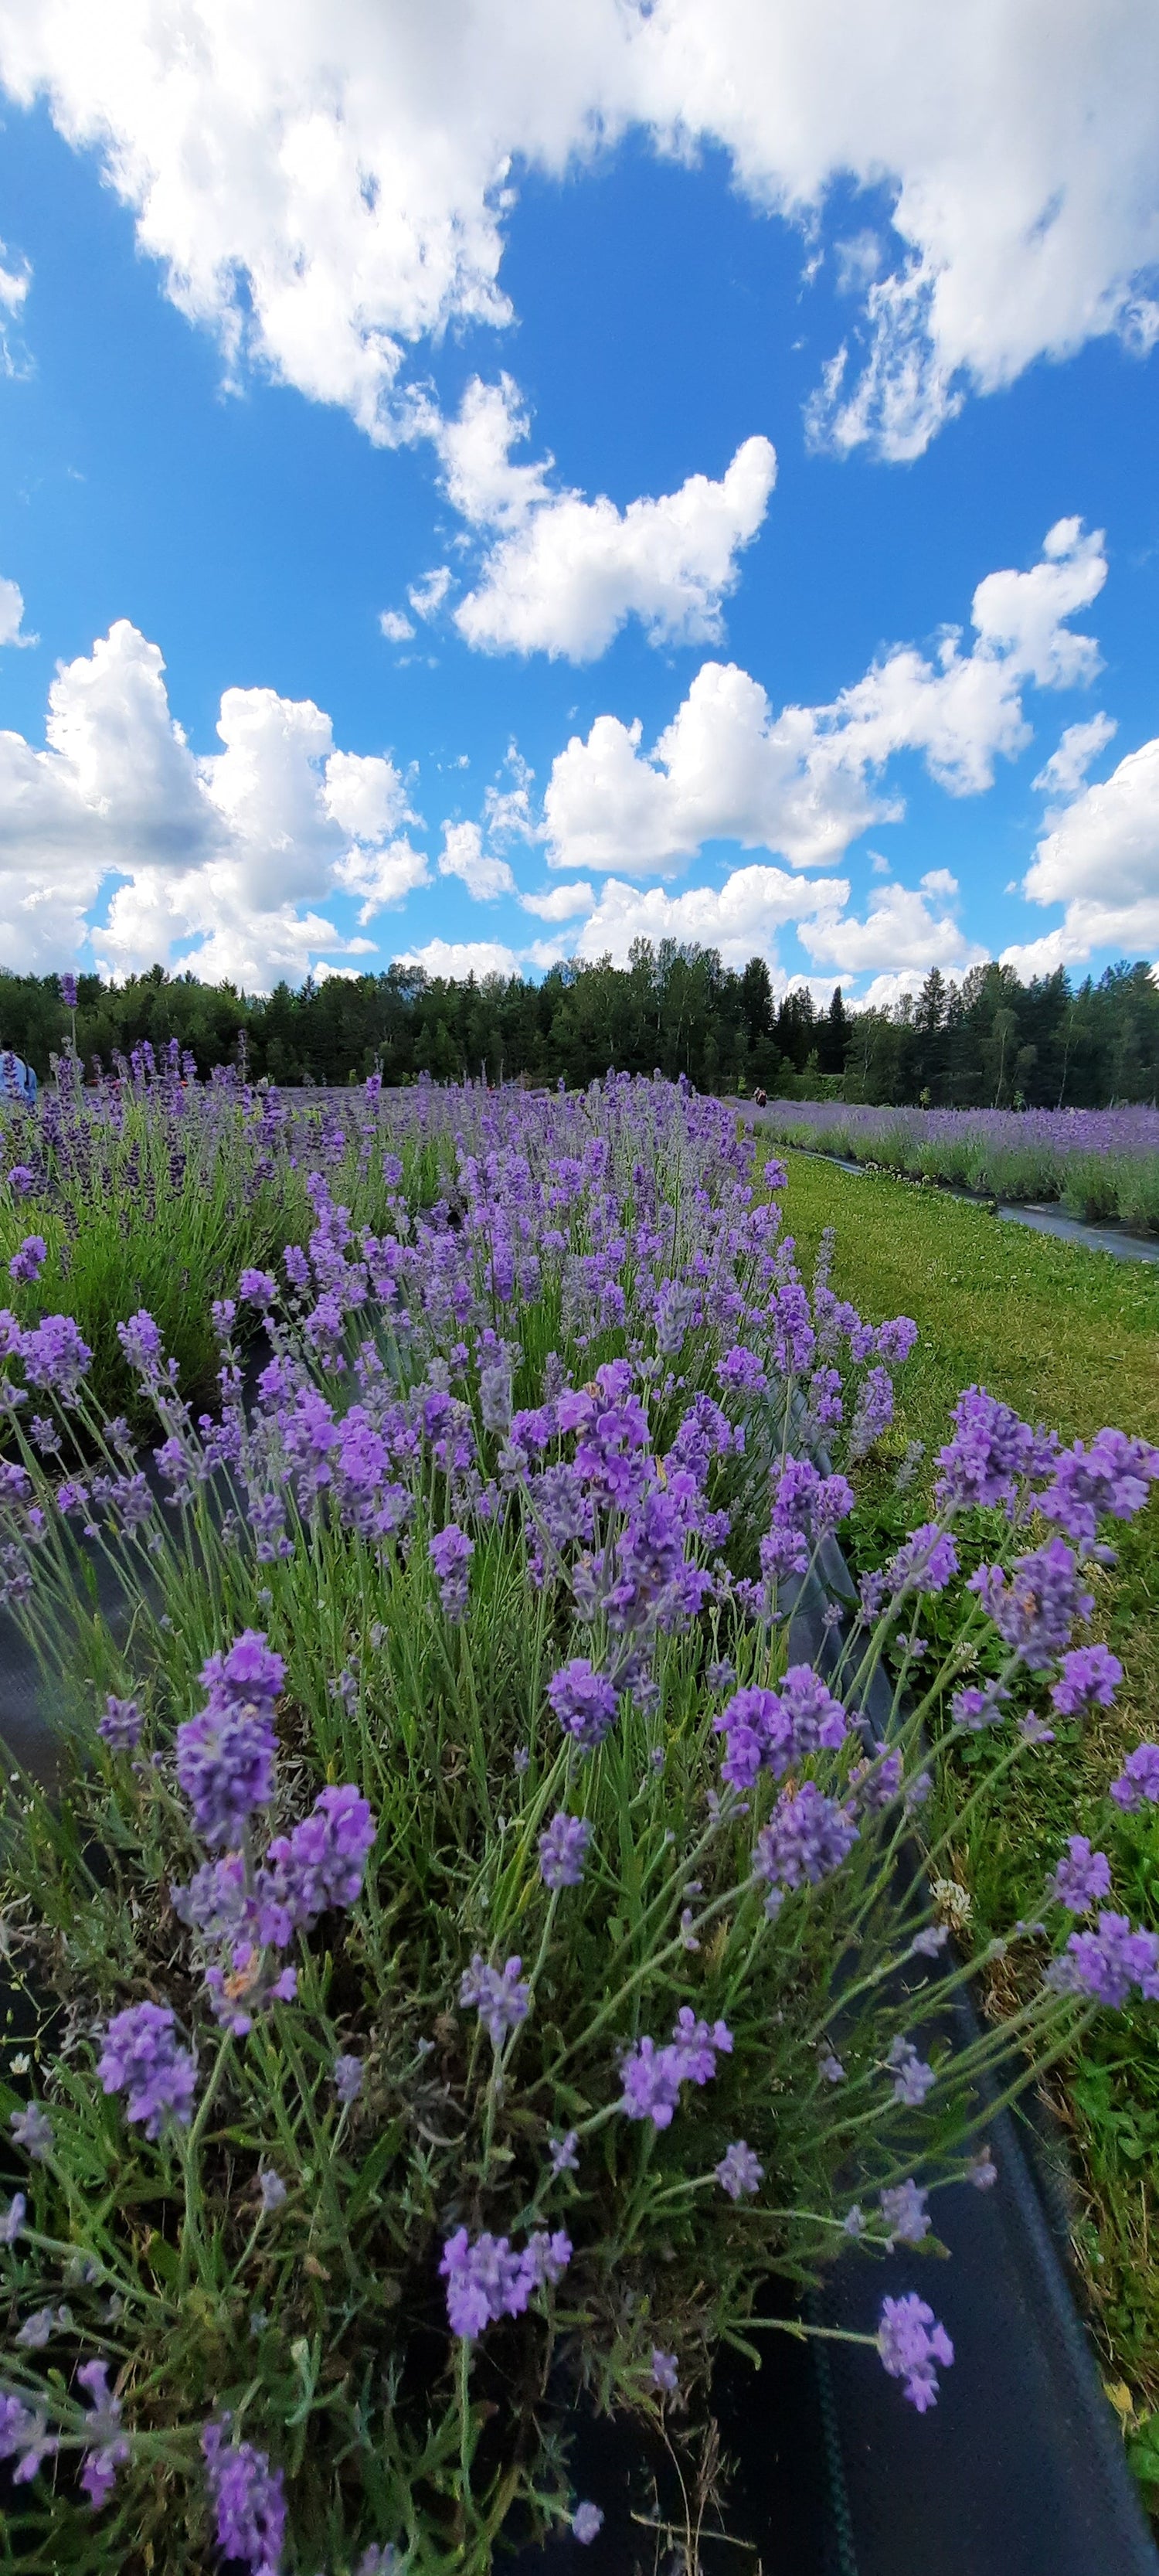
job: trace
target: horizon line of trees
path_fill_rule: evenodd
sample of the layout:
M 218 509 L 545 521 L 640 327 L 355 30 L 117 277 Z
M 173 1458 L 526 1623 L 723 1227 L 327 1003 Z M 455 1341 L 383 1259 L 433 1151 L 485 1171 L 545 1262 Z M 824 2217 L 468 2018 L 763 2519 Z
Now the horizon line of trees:
M 284 1086 L 356 1083 L 377 1069 L 389 1086 L 431 1077 L 585 1084 L 609 1069 L 686 1076 L 704 1092 L 766 1091 L 771 1096 L 960 1107 L 1105 1107 L 1115 1102 L 1154 1102 L 1159 1094 L 1159 982 L 1147 961 L 1123 962 L 1075 985 L 1063 968 L 1027 983 L 998 962 L 975 967 L 957 984 L 932 969 L 918 994 L 884 1009 L 846 1004 L 839 984 L 826 1007 L 801 988 L 774 998 L 768 966 L 759 957 L 735 971 L 711 948 L 637 941 L 626 967 L 577 961 L 553 967 L 539 983 L 496 977 L 451 982 L 401 964 L 353 979 L 336 976 L 259 996 L 155 967 L 114 986 L 89 973 L 79 975 L 75 1036 L 86 1074 L 149 1041 L 158 1056 L 174 1036 L 203 1075 L 243 1057 L 249 1074 Z M 56 979 L 0 971 L 0 1040 L 47 1077 L 52 1055 L 68 1047 L 71 1026 Z

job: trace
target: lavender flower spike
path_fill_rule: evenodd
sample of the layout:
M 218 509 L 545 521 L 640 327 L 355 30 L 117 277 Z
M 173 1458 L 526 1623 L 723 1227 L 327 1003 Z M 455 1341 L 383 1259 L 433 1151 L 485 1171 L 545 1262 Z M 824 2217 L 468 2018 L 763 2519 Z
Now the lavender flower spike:
M 500 2048 L 509 2032 L 517 2028 L 526 2016 L 530 2005 L 530 1987 L 520 1979 L 521 1957 L 508 1958 L 501 1973 L 486 1965 L 480 1953 L 476 1953 L 460 1982 L 460 2001 L 463 2008 L 475 2008 L 496 2049 Z
M 732 2142 L 715 2170 L 716 2177 L 727 2196 L 735 2202 L 741 2198 L 756 2191 L 764 2175 L 764 2169 L 753 2150 L 742 2139 Z
M 878 2351 L 888 2375 L 904 2380 L 903 2394 L 921 2414 L 937 2402 L 938 2385 L 935 2364 L 950 2367 L 954 2358 L 953 2346 L 943 2327 L 935 2319 L 932 2309 L 915 2292 L 898 2299 L 886 2298 L 883 2303 L 878 2335 Z
M 1109 1796 L 1125 1812 L 1136 1812 L 1144 1803 L 1159 1804 L 1159 1745 L 1141 1743 L 1126 1758 L 1122 1771 L 1110 1785 Z
M 231 2419 L 228 2412 L 221 2420 L 206 2424 L 201 2437 L 210 2498 L 216 2517 L 218 2548 L 224 2558 L 239 2561 L 255 2576 L 280 2576 L 286 2521 L 286 2508 L 282 2471 L 271 2469 L 268 2455 L 250 2443 L 228 2441 L 227 2434 Z
M 571 2519 L 572 2536 L 582 2545 L 588 2545 L 596 2539 L 604 2521 L 603 2511 L 591 2501 L 583 2501 L 576 2508 Z
M 593 1829 L 587 1820 L 559 1812 L 539 1839 L 540 1868 L 545 1886 L 552 1891 L 580 1884 Z
M 206 1707 L 177 1730 L 177 1770 L 180 1783 L 192 1806 L 196 1828 L 206 1842 L 234 1844 L 248 1815 L 273 1799 L 276 1744 L 273 1706 L 285 1680 L 283 1659 L 267 1648 L 264 1633 L 246 1630 L 224 1656 L 210 1657 L 200 1676 L 210 1695 Z
M 1092 1850 L 1089 1840 L 1080 1834 L 1069 1837 L 1067 1853 L 1058 1864 L 1047 1889 L 1047 1896 L 1060 1902 L 1076 1915 L 1085 1913 L 1110 1892 L 1111 1878 L 1110 1864 L 1106 1854 Z
M 97 2072 L 105 2094 L 124 2091 L 127 2095 L 126 2116 L 130 2122 L 143 2122 L 145 2137 L 156 2141 L 166 2118 L 172 2117 L 180 2126 L 189 2125 L 196 2075 L 195 2059 L 179 2046 L 173 2010 L 146 2002 L 122 2011 L 109 2023 Z

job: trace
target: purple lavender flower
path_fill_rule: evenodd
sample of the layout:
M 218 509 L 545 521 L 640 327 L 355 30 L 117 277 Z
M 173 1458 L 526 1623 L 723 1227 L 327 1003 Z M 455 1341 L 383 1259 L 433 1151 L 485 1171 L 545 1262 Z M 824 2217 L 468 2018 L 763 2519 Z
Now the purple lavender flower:
M 115 2485 L 117 2469 L 130 2457 L 130 2446 L 121 2429 L 122 2403 L 109 2389 L 107 2364 L 95 2358 L 78 2369 L 77 2378 L 90 2397 L 90 2411 L 84 2427 L 89 2443 L 81 2464 L 81 2481 L 92 2509 L 96 2512 L 105 2504 Z
M 958 1570 L 958 1557 L 954 1539 L 933 1521 L 917 1527 L 894 1557 L 888 1569 L 890 1589 L 897 1598 L 910 1591 L 922 1594 L 933 1594 L 942 1591 Z
M 344 2109 L 351 2107 L 361 2094 L 364 2078 L 363 2061 L 357 2055 L 341 2054 L 334 2059 L 333 2076 L 335 2090 L 340 2106 Z
M 881 2213 L 889 2232 L 887 2242 L 891 2247 L 895 2242 L 916 2245 L 930 2232 L 931 2222 L 926 2212 L 928 2193 L 910 2178 L 899 2185 L 882 2190 L 879 2196 Z
M 1109 1859 L 1104 1853 L 1092 1850 L 1089 1840 L 1080 1834 L 1069 1837 L 1067 1854 L 1059 1863 L 1047 1888 L 1047 1896 L 1061 1903 L 1074 1914 L 1085 1913 L 1110 1892 L 1111 1874 Z
M 131 1700 L 121 1700 L 110 1694 L 106 1699 L 105 1713 L 97 1723 L 97 1734 L 115 1751 L 133 1751 L 139 1743 L 143 1722 L 137 1703 Z
M 1071 1934 L 1065 1952 L 1048 1967 L 1044 1982 L 1055 1991 L 1085 1994 L 1114 2009 L 1121 2009 L 1137 1984 L 1146 2000 L 1159 1999 L 1159 1936 L 1144 1930 L 1133 1930 L 1127 1916 L 1105 1911 L 1099 1914 L 1097 1930 Z
M 55 2456 L 58 2450 L 57 2439 L 48 2436 L 45 2416 L 42 2412 L 32 2413 L 14 2394 L 0 2393 L 0 2460 L 14 2459 L 16 2463 L 12 2473 L 14 2483 L 25 2483 L 34 2476 L 45 2459 Z
M 879 1358 L 891 1367 L 902 1366 L 915 1346 L 919 1336 L 918 1326 L 912 1319 L 903 1316 L 888 1320 L 878 1327 L 875 1338 L 875 1346 Z
M 440 1587 L 441 1602 L 445 1615 L 455 1623 L 463 1619 L 468 1605 L 469 1587 L 468 1566 L 474 1551 L 474 1541 L 460 1528 L 451 1522 L 429 1542 L 429 1552 Z
M 984 2191 L 993 2187 L 998 2177 L 998 2169 L 987 2146 L 978 2150 L 968 2159 L 965 2177 L 975 2189 Z
M 938 2383 L 935 2365 L 950 2367 L 954 2358 L 953 2344 L 931 2308 L 914 2292 L 897 2299 L 888 2297 L 883 2301 L 878 2336 L 878 2351 L 888 2375 L 904 2380 L 904 2395 L 921 2414 L 937 2403 Z
M 464 2009 L 475 2008 L 496 2049 L 500 2049 L 509 2033 L 517 2028 L 526 2017 L 530 2006 L 530 1987 L 520 1979 L 521 1958 L 515 1955 L 507 1960 L 501 1972 L 485 1964 L 480 1953 L 474 1953 L 469 1970 L 464 1972 L 460 1984 L 460 2003 Z
M 654 2347 L 651 2356 L 651 2376 L 653 2388 L 662 2393 L 678 2393 L 679 2383 L 677 2356 Z
M 61 973 L 59 980 L 60 998 L 65 1008 L 71 1012 L 75 1012 L 78 1006 L 78 991 L 76 974 L 70 971 Z
M 721 2019 L 711 2025 L 695 2016 L 690 2006 L 684 2006 L 679 2010 L 672 2034 L 672 2051 L 676 2064 L 678 2081 L 690 2081 L 701 2087 L 715 2076 L 717 2054 L 731 2054 L 733 2046 L 732 2033 Z
M 271 2215 L 283 2206 L 287 2198 L 287 2186 L 275 2170 L 263 2167 L 258 2177 L 261 2206 L 264 2214 Z
M 745 1346 L 738 1345 L 729 1350 L 716 1369 L 717 1380 L 726 1390 L 733 1393 L 757 1394 L 767 1389 L 767 1375 L 757 1355 Z
M 865 1457 L 892 1422 L 894 1414 L 894 1393 L 891 1379 L 886 1369 L 875 1367 L 869 1371 L 858 1396 L 850 1432 L 848 1456 L 852 1462 Z
M 650 2037 L 643 2037 L 623 2059 L 621 2070 L 623 2093 L 620 2106 L 629 2119 L 650 2119 L 658 2130 L 670 2124 L 679 2099 L 680 2074 L 672 2049 L 658 2047 Z
M 285 1680 L 283 1659 L 267 1648 L 263 1631 L 244 1631 L 224 1657 L 212 1656 L 203 1667 L 201 1678 L 210 1695 L 206 1708 L 177 1729 L 177 1770 L 179 1781 L 193 1808 L 196 1828 L 207 1843 L 235 1841 L 248 1815 L 273 1799 L 276 1746 L 274 1702 Z
M 897 2103 L 913 2107 L 919 2105 L 936 2082 L 935 2070 L 929 2063 L 921 2059 L 913 2043 L 899 2034 L 891 2043 L 886 2058 L 886 2064 L 894 2073 L 893 2096 Z
M 579 2132 L 570 2130 L 563 2137 L 549 2140 L 549 2159 L 552 2178 L 557 2178 L 565 2172 L 578 2170 L 578 2157 L 576 2153 Z
M 765 2172 L 755 2153 L 741 2138 L 730 2144 L 720 2162 L 715 2168 L 715 2175 L 726 2195 L 735 2202 L 741 2198 L 756 2191 Z
M 515 2254 L 508 2238 L 482 2233 L 472 2245 L 464 2226 L 446 2240 L 438 2271 L 447 2283 L 447 2313 L 452 2332 L 466 2339 L 474 2339 L 502 2316 L 522 2314 L 536 2290 L 558 2281 L 571 2258 L 572 2246 L 564 2231 L 534 2234 L 523 2254 Z
M 1032 1672 L 1046 1668 L 1067 1645 L 1076 1618 L 1089 1616 L 1094 1597 L 1080 1590 L 1076 1557 L 1061 1539 L 1052 1539 L 1042 1548 L 1016 1559 L 1009 1579 L 1000 1567 L 982 1565 L 970 1579 L 968 1588 L 977 1593 L 1006 1643 Z
M 713 1721 L 713 1731 L 726 1735 L 728 1750 L 721 1767 L 722 1777 L 735 1787 L 750 1787 L 763 1767 L 777 1780 L 796 1762 L 819 1750 L 835 1750 L 846 1740 L 846 1723 L 843 1709 L 810 1665 L 791 1666 L 778 1693 L 755 1687 L 738 1692 Z
M 154 1380 L 160 1376 L 164 1363 L 164 1348 L 160 1329 L 151 1315 L 143 1308 L 127 1321 L 117 1325 L 117 1336 L 127 1363 L 148 1379 Z
M 81 1382 L 89 1367 L 92 1356 L 71 1315 L 46 1316 L 35 1330 L 23 1335 L 20 1348 L 29 1385 L 53 1390 L 64 1405 L 75 1401 Z
M 283 2471 L 271 2468 L 268 2455 L 250 2443 L 228 2440 L 229 2413 L 204 2427 L 202 2437 L 210 2501 L 216 2515 L 218 2548 L 225 2559 L 240 2561 L 256 2576 L 279 2576 L 286 2524 Z
M 992 1398 L 984 1388 L 973 1386 L 964 1391 L 953 1411 L 955 1438 L 937 1454 L 942 1471 L 935 1488 L 936 1502 L 956 1506 L 995 1506 L 1013 1500 L 1019 1479 L 1048 1472 L 1053 1460 L 1053 1445 L 1045 1434 L 1022 1422 L 1012 1409 Z
M 25 2193 L 17 2192 L 6 2210 L 0 2214 L 0 2242 L 11 2247 L 17 2240 L 24 2226 L 27 2210 L 27 2201 Z
M 578 2504 L 571 2518 L 572 2536 L 582 2545 L 588 2545 L 596 2539 L 604 2521 L 603 2511 L 591 2501 L 584 2500 Z
M 1159 1804 L 1159 1745 L 1141 1743 L 1126 1758 L 1122 1771 L 1110 1786 L 1109 1795 L 1124 1812 L 1136 1812 L 1144 1803 Z
M 553 1675 L 547 1686 L 547 1697 L 561 1726 L 585 1750 L 592 1750 L 601 1743 L 615 1721 L 617 1702 L 616 1689 L 606 1675 L 595 1670 L 588 1658 L 573 1658 Z
M 368 1803 L 351 1784 L 323 1789 L 309 1817 L 300 1822 L 289 1837 L 276 1837 L 269 1845 L 266 1871 L 262 1873 L 262 1892 L 267 1902 L 284 1909 L 295 1929 L 309 1929 L 319 1915 L 334 1907 L 354 1905 L 361 1891 L 366 1860 L 375 1841 L 376 1821 Z
M 44 1239 L 35 1234 L 25 1238 L 9 1262 L 9 1274 L 15 1282 L 34 1284 L 38 1278 L 47 1258 L 47 1247 Z
M 859 1835 L 850 1809 L 823 1795 L 813 1782 L 805 1781 L 798 1790 L 791 1787 L 781 1793 L 770 1822 L 759 1832 L 754 1860 L 754 1875 L 770 1883 L 771 1892 L 765 1910 L 775 1914 L 784 1891 L 798 1888 L 805 1882 L 816 1885 L 845 1861 Z
M 592 1833 L 589 1821 L 559 1812 L 539 1839 L 540 1868 L 544 1883 L 550 1891 L 580 1884 Z
M 243 1301 L 254 1304 L 264 1311 L 275 1302 L 278 1293 L 276 1280 L 271 1274 L 260 1269 L 250 1267 L 242 1269 L 238 1284 L 238 1293 Z
M 1010 1695 L 992 1680 L 984 1686 L 968 1686 L 957 1691 L 951 1699 L 950 1710 L 953 1723 L 965 1732 L 980 1732 L 1002 1721 Z
M 1122 1520 L 1133 1518 L 1146 1503 L 1149 1485 L 1159 1478 L 1159 1448 L 1106 1427 L 1098 1433 L 1088 1449 L 1080 1439 L 1053 1462 L 1053 1480 L 1036 1504 L 1040 1513 L 1057 1524 L 1084 1549 L 1094 1541 L 1099 1517 L 1105 1515 Z
M 1123 1677 L 1123 1669 L 1117 1658 L 1102 1643 L 1073 1650 L 1062 1658 L 1059 1677 L 1050 1690 L 1053 1707 L 1062 1715 L 1073 1716 L 1096 1706 L 1110 1707 L 1116 1689 Z
M 106 2029 L 104 2049 L 97 2070 L 105 2094 L 126 2093 L 126 2116 L 130 2123 L 144 2122 L 146 2138 L 156 2140 L 167 2117 L 183 2126 L 189 2123 L 196 2077 L 196 2059 L 179 2045 L 173 2010 L 146 2002 L 116 2014 Z
M 9 2122 L 15 2142 L 35 2161 L 42 2161 L 52 2152 L 54 2141 L 52 2122 L 41 2105 L 32 2104 L 21 2110 L 15 2110 L 9 2116 Z

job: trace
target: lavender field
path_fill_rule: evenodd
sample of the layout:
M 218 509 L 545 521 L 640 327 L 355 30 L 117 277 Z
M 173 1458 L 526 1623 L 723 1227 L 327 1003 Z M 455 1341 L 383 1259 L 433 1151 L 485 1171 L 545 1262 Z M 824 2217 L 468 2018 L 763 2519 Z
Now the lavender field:
M 1159 1234 L 1159 1108 L 1139 1105 L 1106 1110 L 960 1110 L 774 1100 L 761 1124 L 770 1126 L 776 1140 L 921 1178 L 1019 1201 L 1059 1201 L 1070 1214 L 1088 1223 L 1116 1221 L 1138 1230 Z
M 794 2299 L 847 2249 L 883 2267 L 897 2248 L 937 2250 L 930 2200 L 955 2182 L 990 2190 L 993 2105 L 1126 2004 L 1159 1996 L 1159 1931 L 1098 1905 L 1135 1896 L 1133 1819 L 1159 1800 L 1159 1748 L 1144 1743 L 1104 1762 L 1093 1851 L 1060 1784 L 1035 1914 L 1003 1932 L 1026 1997 L 1016 2020 L 952 2039 L 948 2001 L 989 1956 L 957 1945 L 936 1893 L 951 1837 L 1050 1764 L 1061 1733 L 1113 1704 L 1123 1667 L 1087 1627 L 1098 1552 L 1159 1481 L 1159 1450 L 1116 1429 L 1069 1448 L 975 1386 L 958 1398 L 926 1518 L 903 1457 L 896 1547 L 855 1593 L 832 1556 L 866 1470 L 896 1454 L 895 1386 L 918 1336 L 907 1316 L 866 1317 L 831 1286 L 832 1241 L 804 1279 L 779 1204 L 785 1178 L 725 1108 L 683 1086 L 613 1077 L 583 1094 L 367 1089 L 302 1109 L 143 1063 L 98 1098 L 66 1088 L 5 1167 L 9 1304 L 0 1320 L 0 1597 L 52 1690 L 61 1767 L 52 1797 L 13 1768 L 4 1822 L 3 1935 L 33 2026 L 0 2052 L 8 2183 L 0 2256 L 11 2329 L 0 2390 L 0 2459 L 12 2462 L 11 2564 L 34 2576 L 184 2576 L 230 2563 L 260 2576 L 486 2576 L 508 2524 L 592 2542 L 607 2498 L 573 2487 L 563 2409 L 578 2395 L 684 2441 L 719 2349 L 782 2327 L 769 2279 Z M 884 2270 L 871 2328 L 818 2328 L 792 2308 L 790 2332 L 837 2332 L 924 2417 L 954 2361 L 953 2336 L 908 2278 Z M 202 1342 L 161 1322 L 198 1309 L 216 1362 L 201 1412 Z M 943 1827 L 960 1746 L 988 1753 Z M 934 1887 L 898 1863 L 917 1830 Z

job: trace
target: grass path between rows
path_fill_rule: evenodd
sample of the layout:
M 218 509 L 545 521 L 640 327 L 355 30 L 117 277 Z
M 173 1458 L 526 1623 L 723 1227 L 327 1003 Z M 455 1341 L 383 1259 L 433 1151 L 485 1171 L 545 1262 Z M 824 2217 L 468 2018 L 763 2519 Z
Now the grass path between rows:
M 898 1381 L 899 1407 L 886 1455 L 863 1487 L 849 1551 L 861 1568 L 880 1563 L 896 1542 L 899 1518 L 892 1477 L 908 1442 L 922 1441 L 928 1453 L 905 1513 L 911 1523 L 928 1495 L 933 1454 L 949 1435 L 951 1408 L 961 1388 L 975 1382 L 1070 1440 L 1111 1424 L 1159 1442 L 1159 1270 L 1037 1235 L 928 1186 L 852 1172 L 788 1151 L 784 1217 L 807 1277 L 824 1227 L 837 1229 L 833 1286 L 873 1320 L 906 1312 L 919 1325 L 921 1341 Z M 953 1852 L 954 1875 L 970 1890 L 975 1931 L 1005 1931 L 1019 1914 L 1032 1915 L 1066 1834 L 1080 1828 L 1112 1853 L 1116 1903 L 1159 1930 L 1159 1816 L 1115 1821 L 1104 1790 L 1123 1753 L 1141 1738 L 1159 1741 L 1159 1501 L 1157 1496 L 1139 1522 L 1123 1533 L 1118 1566 L 1097 1579 L 1096 1628 L 1120 1657 L 1126 1672 L 1116 1708 L 1085 1730 L 1064 1730 Z M 1159 2009 L 1146 2006 L 1107 2025 L 1066 2071 L 1056 2104 L 1070 2133 L 1079 2181 L 1072 2230 L 1108 2384 L 1153 2508 L 1159 2506 Z M 964 1790 L 992 1757 L 988 1737 L 965 1747 Z

